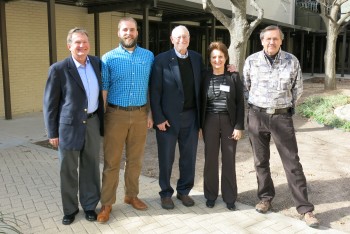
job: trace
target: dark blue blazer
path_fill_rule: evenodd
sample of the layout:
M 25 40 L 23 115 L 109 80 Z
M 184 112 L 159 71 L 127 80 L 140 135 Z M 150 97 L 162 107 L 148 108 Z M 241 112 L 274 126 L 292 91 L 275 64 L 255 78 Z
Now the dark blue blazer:
M 178 133 L 180 129 L 180 115 L 183 110 L 184 100 L 184 94 L 179 67 L 178 60 L 174 49 L 173 48 L 156 56 L 153 65 L 150 82 L 150 101 L 153 119 L 155 126 L 168 120 L 171 126 L 169 130 L 174 131 Z M 200 103 L 200 90 L 202 79 L 205 74 L 205 69 L 203 63 L 202 56 L 197 52 L 189 50 L 188 53 L 192 66 L 194 78 L 196 103 L 197 107 L 197 119 L 198 127 L 199 129 Z
M 48 138 L 59 138 L 59 146 L 67 150 L 80 150 L 83 148 L 86 129 L 87 114 L 88 102 L 84 87 L 77 69 L 71 56 L 62 61 L 55 63 L 49 68 L 48 77 L 44 93 L 43 110 L 45 124 L 47 132 Z M 100 59 L 95 56 L 89 56 L 90 61 L 97 77 L 99 85 L 101 90 L 101 84 Z M 100 134 L 103 135 L 103 113 L 104 115 L 102 92 L 100 90 L 98 113 L 100 121 Z

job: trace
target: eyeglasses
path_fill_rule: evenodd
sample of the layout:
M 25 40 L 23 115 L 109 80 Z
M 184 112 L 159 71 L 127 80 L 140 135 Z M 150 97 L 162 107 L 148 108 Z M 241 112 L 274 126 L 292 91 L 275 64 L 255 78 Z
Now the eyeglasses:
M 184 41 L 185 40 L 189 39 L 189 35 L 180 35 L 182 36 L 172 37 L 177 40 L 181 40 L 181 37 Z

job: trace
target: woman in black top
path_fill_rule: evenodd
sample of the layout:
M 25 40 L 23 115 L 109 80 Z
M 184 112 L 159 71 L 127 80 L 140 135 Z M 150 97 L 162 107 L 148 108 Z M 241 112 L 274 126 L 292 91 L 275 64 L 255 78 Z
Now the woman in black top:
M 202 86 L 201 126 L 205 145 L 204 189 L 204 193 L 206 200 L 206 206 L 210 208 L 214 207 L 218 195 L 219 185 L 219 150 L 221 145 L 222 162 L 221 179 L 221 191 L 223 199 L 229 210 L 235 210 L 235 203 L 237 196 L 237 189 L 235 165 L 235 158 L 237 141 L 242 137 L 244 126 L 244 107 L 243 86 L 238 72 L 228 73 L 225 68 L 228 60 L 228 51 L 226 46 L 221 42 L 212 42 L 209 46 L 208 50 L 212 69 L 207 75 Z

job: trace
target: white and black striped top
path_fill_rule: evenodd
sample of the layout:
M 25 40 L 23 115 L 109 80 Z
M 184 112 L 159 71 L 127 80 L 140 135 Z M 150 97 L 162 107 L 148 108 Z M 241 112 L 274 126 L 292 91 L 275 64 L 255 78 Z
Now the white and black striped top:
M 207 107 L 206 111 L 212 113 L 228 113 L 227 109 L 226 100 L 226 92 L 220 90 L 220 85 L 226 85 L 226 80 L 224 74 L 220 75 L 213 75 L 213 76 L 210 80 L 210 82 L 207 94 Z

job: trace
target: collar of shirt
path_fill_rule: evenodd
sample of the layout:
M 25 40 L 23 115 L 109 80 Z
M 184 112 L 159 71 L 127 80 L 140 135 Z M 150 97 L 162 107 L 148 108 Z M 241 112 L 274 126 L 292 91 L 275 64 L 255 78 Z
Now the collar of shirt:
M 88 63 L 90 63 L 89 58 L 87 55 L 86 64 L 84 64 L 84 65 L 80 63 L 72 56 L 74 62 L 77 68 L 81 67 L 79 66 L 84 66 Z
M 275 62 L 276 61 L 280 58 L 281 49 L 279 49 L 278 53 L 273 56 L 270 56 L 263 50 L 264 55 L 265 59 L 269 61 L 272 66 Z
M 128 53 L 131 54 L 137 50 L 138 46 L 139 45 L 135 45 L 135 46 L 134 50 L 130 51 L 126 49 L 119 43 L 118 49 L 120 50 Z
M 177 56 L 178 57 L 184 59 L 188 57 L 188 49 L 185 55 L 180 54 L 174 47 L 175 52 Z

